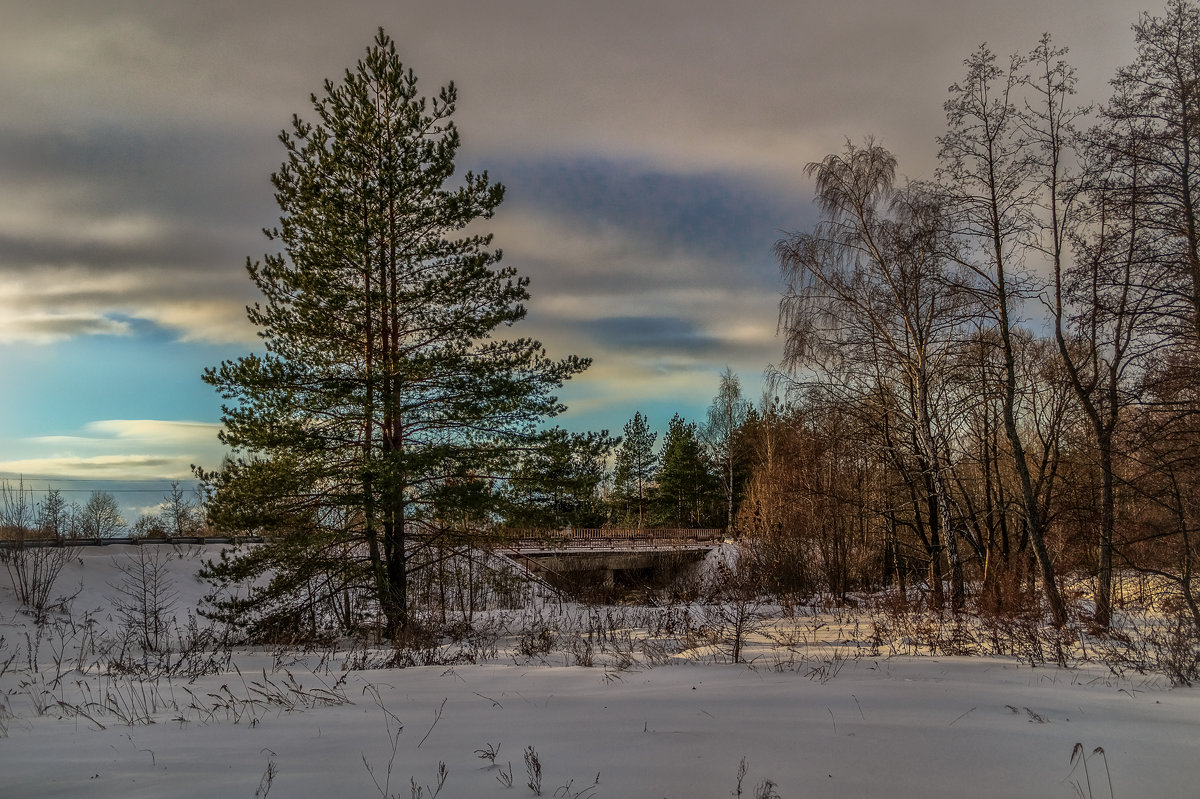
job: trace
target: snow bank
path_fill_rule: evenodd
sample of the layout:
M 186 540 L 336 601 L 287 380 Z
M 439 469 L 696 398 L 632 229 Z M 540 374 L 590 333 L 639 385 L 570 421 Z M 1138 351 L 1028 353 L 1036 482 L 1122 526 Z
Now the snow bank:
M 294 797 L 413 795 L 413 784 L 428 798 L 437 787 L 439 763 L 447 770 L 440 797 L 532 797 L 525 755 L 540 763 L 542 796 L 619 797 L 718 797 L 737 795 L 739 763 L 747 761 L 741 794 L 750 797 L 769 780 L 779 797 L 1076 797 L 1075 783 L 1093 795 L 1125 797 L 1192 797 L 1200 777 L 1200 690 L 1169 688 L 1163 678 L 1116 679 L 1104 667 L 1036 668 L 999 658 L 855 657 L 860 649 L 814 617 L 811 638 L 770 646 L 770 629 L 758 628 L 749 666 L 693 656 L 656 668 L 547 666 L 559 657 L 524 659 L 503 646 L 492 664 L 343 672 L 338 658 L 250 649 L 233 651 L 227 669 L 192 680 L 91 673 L 54 661 L 56 649 L 72 643 L 44 632 L 36 672 L 24 647 L 39 635 L 30 619 L 19 611 L 0 571 L 0 661 L 9 661 L 0 678 L 3 796 L 175 797 L 256 796 Z M 86 549 L 61 580 L 76 619 L 86 612 L 97 635 L 105 634 L 121 552 Z M 170 561 L 182 617 L 207 588 L 194 578 L 199 550 Z M 1070 757 L 1079 743 L 1087 757 L 1087 773 Z M 495 763 L 477 753 L 495 750 Z

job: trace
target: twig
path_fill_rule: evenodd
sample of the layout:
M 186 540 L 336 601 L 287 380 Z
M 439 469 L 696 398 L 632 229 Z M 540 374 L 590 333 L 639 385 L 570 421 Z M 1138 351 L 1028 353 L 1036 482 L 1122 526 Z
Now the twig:
M 484 695 L 478 692 L 472 692 L 476 695 L 488 701 L 492 702 L 493 706 L 503 709 L 503 705 L 496 700 L 490 697 Z
M 956 722 L 960 720 L 976 709 L 977 709 L 977 706 L 969 709 L 948 724 L 948 726 L 953 726 Z
M 435 718 L 433 723 L 425 735 L 418 744 L 417 746 L 418 750 L 427 739 L 440 720 L 442 713 L 449 698 L 444 698 L 439 708 L 435 714 Z

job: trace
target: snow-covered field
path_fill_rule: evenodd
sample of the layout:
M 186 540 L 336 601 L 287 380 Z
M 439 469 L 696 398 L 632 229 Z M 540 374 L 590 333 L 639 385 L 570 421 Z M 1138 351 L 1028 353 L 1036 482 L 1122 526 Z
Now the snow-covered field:
M 842 642 L 814 617 L 805 622 L 813 635 L 780 647 L 758 636 L 743 655 L 752 663 L 732 664 L 716 650 L 684 651 L 622 663 L 598 655 L 590 668 L 558 649 L 539 658 L 520 657 L 516 639 L 496 639 L 496 656 L 484 664 L 360 670 L 341 667 L 362 654 L 236 650 L 218 674 L 149 679 L 100 671 L 93 656 L 120 624 L 112 609 L 132 547 L 84 548 L 62 573 L 55 593 L 76 595 L 66 616 L 40 630 L 18 607 L 4 571 L 0 578 L 0 796 L 7 797 L 302 797 L 433 796 L 444 764 L 441 797 L 531 797 L 537 761 L 542 796 L 619 797 L 1109 797 L 1131 797 L 1192 797 L 1200 795 L 1200 689 L 1171 687 L 1162 676 L 1117 677 L 1101 665 L 1034 668 L 1011 659 L 865 655 L 866 649 Z M 193 576 L 201 552 L 193 546 L 167 560 L 178 615 L 185 616 L 206 589 Z

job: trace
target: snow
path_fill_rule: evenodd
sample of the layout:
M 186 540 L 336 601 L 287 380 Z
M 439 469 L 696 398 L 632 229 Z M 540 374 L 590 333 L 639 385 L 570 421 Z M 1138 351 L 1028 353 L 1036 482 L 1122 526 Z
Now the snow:
M 0 664 L 12 657 L 1 678 L 0 797 L 227 797 L 264 795 L 268 766 L 275 770 L 268 792 L 275 797 L 383 796 L 414 796 L 413 780 L 425 798 L 436 790 L 440 762 L 447 771 L 440 797 L 530 797 L 524 754 L 532 747 L 542 768 L 542 796 L 621 797 L 736 797 L 740 762 L 747 762 L 741 795 L 751 798 L 771 780 L 779 797 L 1060 797 L 1087 796 L 1116 797 L 1193 797 L 1200 777 L 1200 689 L 1171 687 L 1162 676 L 1117 677 L 1100 664 L 1039 668 L 996 657 L 869 656 L 829 632 L 837 623 L 809 619 L 807 642 L 782 648 L 758 634 L 741 664 L 730 663 L 717 644 L 621 669 L 604 657 L 587 669 L 560 650 L 532 660 L 514 654 L 514 641 L 502 639 L 490 663 L 344 671 L 348 653 L 235 649 L 223 671 L 193 679 L 105 674 L 77 654 L 85 613 L 97 638 L 113 634 L 112 600 L 121 562 L 134 547 L 83 548 L 60 579 L 58 593 L 76 593 L 66 617 L 41 632 L 18 607 L 0 570 Z M 193 577 L 202 551 L 192 546 L 169 561 L 182 617 L 208 588 Z M 37 672 L 30 669 L 28 645 L 40 641 Z M 1087 774 L 1071 757 L 1078 743 L 1087 757 Z M 476 752 L 496 748 L 495 765 Z M 511 769 L 512 787 L 497 778 Z

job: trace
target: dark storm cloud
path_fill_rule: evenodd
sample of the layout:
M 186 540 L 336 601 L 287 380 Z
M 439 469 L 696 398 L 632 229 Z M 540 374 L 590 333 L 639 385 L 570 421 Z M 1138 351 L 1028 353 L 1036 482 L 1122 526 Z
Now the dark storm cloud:
M 1031 48 L 1046 29 L 1071 48 L 1085 102 L 1104 99 L 1107 78 L 1133 55 L 1129 28 L 1141 6 L 1125 0 L 931 0 L 858 2 L 628 0 L 592 4 L 543 0 L 363 0 L 346 4 L 321 1 L 48 0 L 7 5 L 0 30 L 0 341 L 118 332 L 140 337 L 143 323 L 210 341 L 253 341 L 241 308 L 254 295 L 241 263 L 272 248 L 259 231 L 277 218 L 268 178 L 283 156 L 275 136 L 294 113 L 312 118 L 308 96 L 360 58 L 378 25 L 386 27 L 428 94 L 453 78 L 460 88 L 457 121 L 463 136 L 462 167 L 485 168 L 509 187 L 508 200 L 491 224 L 508 262 L 534 278 L 529 324 L 541 339 L 565 348 L 586 344 L 597 359 L 593 371 L 624 392 L 639 392 L 638 375 L 693 370 L 704 380 L 659 384 L 679 393 L 703 384 L 726 362 L 753 374 L 775 355 L 774 318 L 779 286 L 771 246 L 783 231 L 805 230 L 813 222 L 803 165 L 870 133 L 895 150 L 906 174 L 931 176 L 946 87 L 959 78 L 964 56 L 985 39 L 1002 55 Z
M 88 335 L 125 335 L 129 333 L 128 326 L 120 321 L 94 316 L 80 316 L 63 315 L 53 318 L 33 319 L 26 321 L 25 325 L 28 335 L 37 338 L 56 339 Z
M 506 260 L 533 277 L 532 322 L 544 322 L 545 337 L 560 338 L 565 327 L 574 326 L 586 334 L 586 348 L 600 359 L 635 349 L 646 355 L 659 340 L 661 353 L 700 352 L 699 343 L 711 357 L 753 363 L 756 370 L 774 357 L 773 327 L 760 325 L 757 345 L 746 349 L 744 321 L 748 316 L 756 322 L 773 315 L 778 289 L 778 271 L 771 248 L 783 230 L 804 229 L 812 220 L 805 186 L 789 193 L 741 176 L 715 173 L 676 173 L 650 168 L 641 163 L 595 158 L 546 158 L 539 160 L 496 159 L 489 172 L 508 186 L 505 205 L 495 219 L 496 243 L 506 251 Z M 629 338 L 630 326 L 606 323 L 613 318 L 646 319 L 669 317 L 690 327 L 687 337 Z M 729 335 L 732 328 L 742 328 L 741 341 Z
M 0 199 L 0 340 L 20 338 L 43 341 L 83 334 L 128 329 L 117 317 L 152 319 L 175 330 L 178 336 L 227 340 L 249 340 L 241 308 L 255 296 L 242 268 L 246 256 L 264 250 L 260 228 L 273 220 L 266 135 L 261 144 L 243 131 L 183 130 L 162 126 L 139 129 L 103 125 L 35 134 L 21 130 L 0 132 L 0 180 L 9 190 Z
M 703 334 L 694 323 L 687 320 L 671 317 L 606 317 L 581 323 L 582 328 L 611 346 L 639 350 L 653 350 L 676 351 L 697 355 L 716 352 L 721 346 L 721 340 Z
M 812 221 L 806 185 L 795 185 L 791 193 L 731 174 L 674 173 L 648 169 L 640 164 L 589 158 L 512 162 L 497 158 L 491 172 L 509 182 L 508 206 L 569 219 L 571 224 L 595 229 L 609 227 L 621 229 L 662 251 L 681 250 L 702 253 L 712 260 L 763 262 L 769 260 L 772 242 L 785 230 L 806 228 Z
M 134 213 L 168 222 L 173 230 L 192 228 L 210 235 L 213 231 L 246 230 L 247 217 L 271 215 L 273 207 L 269 176 L 273 151 L 244 132 L 159 130 L 146 132 L 133 129 L 100 127 L 71 132 L 51 131 L 40 133 L 0 131 L 0 173 L 9 189 L 3 201 L 6 205 L 61 214 L 61 224 L 51 217 L 46 221 L 57 237 L 69 240 L 78 232 L 71 225 L 79 218 L 111 218 Z M 189 241 L 177 249 L 186 252 Z

